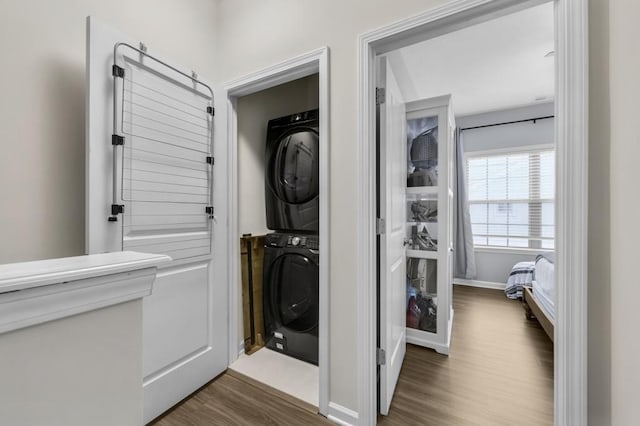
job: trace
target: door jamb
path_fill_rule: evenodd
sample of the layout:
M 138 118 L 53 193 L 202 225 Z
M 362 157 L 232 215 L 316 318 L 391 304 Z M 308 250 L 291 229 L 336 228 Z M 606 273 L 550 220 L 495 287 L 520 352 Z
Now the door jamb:
M 587 423 L 587 255 L 588 161 L 588 0 L 554 0 L 556 28 L 556 161 L 556 250 L 558 259 L 555 278 L 557 283 L 554 376 L 554 415 L 556 425 Z M 376 297 L 374 289 L 376 261 L 375 244 L 376 163 L 375 154 L 375 87 L 374 62 L 376 55 L 498 16 L 546 2 L 535 0 L 455 0 L 420 14 L 361 35 L 358 41 L 358 237 L 357 241 L 358 263 L 357 276 L 358 312 L 358 398 L 359 424 L 367 425 L 376 423 Z
M 226 128 L 228 144 L 228 218 L 228 246 L 229 306 L 229 365 L 235 361 L 242 349 L 237 346 L 242 339 L 238 331 L 240 267 L 239 255 L 240 249 L 240 235 L 238 227 L 238 174 L 237 103 L 238 98 L 295 80 L 315 73 L 319 73 L 319 153 L 319 239 L 321 243 L 319 247 L 320 264 L 319 269 L 319 413 L 327 417 L 329 401 L 329 326 L 329 309 L 330 295 L 329 291 L 330 261 L 329 253 L 330 241 L 330 223 L 329 162 L 330 158 L 329 141 L 329 47 L 322 47 L 234 80 L 224 85 L 227 116 Z

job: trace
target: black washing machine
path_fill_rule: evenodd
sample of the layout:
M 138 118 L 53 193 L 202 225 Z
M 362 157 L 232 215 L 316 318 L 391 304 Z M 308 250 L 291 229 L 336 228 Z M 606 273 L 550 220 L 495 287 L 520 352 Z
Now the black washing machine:
M 272 233 L 265 236 L 263 291 L 265 334 L 266 347 L 313 364 L 318 364 L 319 281 L 319 272 L 318 237 L 302 234 L 292 234 Z
M 272 230 L 317 233 L 319 218 L 318 196 L 319 192 L 319 111 L 316 109 L 270 120 L 268 126 L 266 146 L 265 185 L 266 216 L 267 228 Z

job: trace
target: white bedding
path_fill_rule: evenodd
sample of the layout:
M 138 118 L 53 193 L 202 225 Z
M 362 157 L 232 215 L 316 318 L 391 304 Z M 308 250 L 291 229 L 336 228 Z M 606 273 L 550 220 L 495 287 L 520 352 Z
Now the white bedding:
M 556 287 L 554 281 L 554 264 L 550 259 L 541 255 L 537 257 L 535 265 L 534 279 L 532 284 L 533 290 L 533 294 L 537 299 L 550 317 L 554 320 L 555 312 L 554 302 L 556 298 Z

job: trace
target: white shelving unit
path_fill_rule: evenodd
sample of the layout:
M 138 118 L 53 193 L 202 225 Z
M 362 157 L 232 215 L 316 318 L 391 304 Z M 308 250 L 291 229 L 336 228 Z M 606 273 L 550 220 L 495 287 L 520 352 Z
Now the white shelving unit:
M 455 125 L 451 105 L 451 95 L 411 102 L 406 104 L 408 171 L 406 195 L 407 203 L 407 244 L 406 248 L 407 270 L 407 342 L 431 348 L 442 354 L 449 354 L 453 313 L 452 305 L 453 247 L 453 154 Z

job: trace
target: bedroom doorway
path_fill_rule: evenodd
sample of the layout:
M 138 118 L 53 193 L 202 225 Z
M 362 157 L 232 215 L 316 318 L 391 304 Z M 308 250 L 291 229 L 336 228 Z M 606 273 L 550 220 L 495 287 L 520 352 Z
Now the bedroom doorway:
M 556 141 L 556 177 L 550 176 L 557 184 L 556 196 L 555 232 L 549 237 L 544 230 L 549 224 L 538 218 L 537 234 L 499 236 L 518 244 L 527 244 L 526 249 L 543 249 L 551 243 L 557 250 L 558 266 L 554 273 L 557 289 L 555 342 L 555 422 L 561 424 L 585 419 L 586 395 L 584 384 L 586 363 L 583 355 L 568 368 L 570 359 L 575 360 L 576 354 L 586 353 L 585 289 L 586 273 L 584 260 L 586 224 L 585 212 L 586 194 L 585 167 L 586 143 L 586 116 L 584 112 L 586 89 L 586 78 L 575 79 L 575 75 L 584 76 L 586 44 L 585 3 L 552 2 L 509 1 L 496 5 L 476 7 L 469 2 L 460 2 L 456 6 L 444 7 L 414 18 L 372 32 L 361 37 L 361 83 L 360 150 L 362 154 L 360 192 L 362 196 L 360 219 L 361 259 L 359 273 L 359 294 L 372 294 L 371 298 L 361 300 L 359 320 L 363 331 L 360 345 L 364 362 L 361 372 L 360 409 L 364 424 L 373 423 L 377 400 L 375 382 L 371 382 L 371 371 L 375 371 L 377 342 L 369 324 L 378 316 L 368 308 L 379 306 L 376 292 L 361 292 L 377 273 L 375 244 L 376 236 L 376 199 L 373 195 L 377 177 L 376 155 L 370 144 L 374 142 L 376 104 L 374 100 L 376 76 L 376 57 L 383 55 L 388 58 L 396 51 L 470 26 L 538 7 L 555 7 L 556 34 L 553 38 L 553 47 L 542 55 L 556 59 L 558 66 L 552 67 L 556 82 L 551 98 L 557 103 L 551 106 L 551 113 L 543 111 L 529 120 L 517 118 L 489 124 L 506 124 L 511 121 L 525 121 L 537 124 L 555 115 L 555 123 L 551 124 Z M 518 154 L 539 169 L 542 163 L 548 163 L 548 146 L 537 146 L 534 150 L 529 147 Z M 485 152 L 477 152 L 476 163 L 495 161 Z M 500 155 L 506 164 L 519 159 L 510 159 L 507 153 L 492 152 L 493 157 Z M 580 26 L 575 27 L 567 20 L 570 15 L 582 19 Z M 485 124 L 466 124 L 466 130 L 477 130 Z M 408 71 L 395 68 L 394 74 L 406 77 Z M 485 238 L 493 238 L 494 245 L 498 236 L 486 232 Z M 441 60 L 436 51 L 431 63 Z M 576 244 L 569 252 L 569 241 Z M 569 332 L 575 337 L 570 340 L 566 338 Z M 571 285 L 562 285 L 572 278 Z

